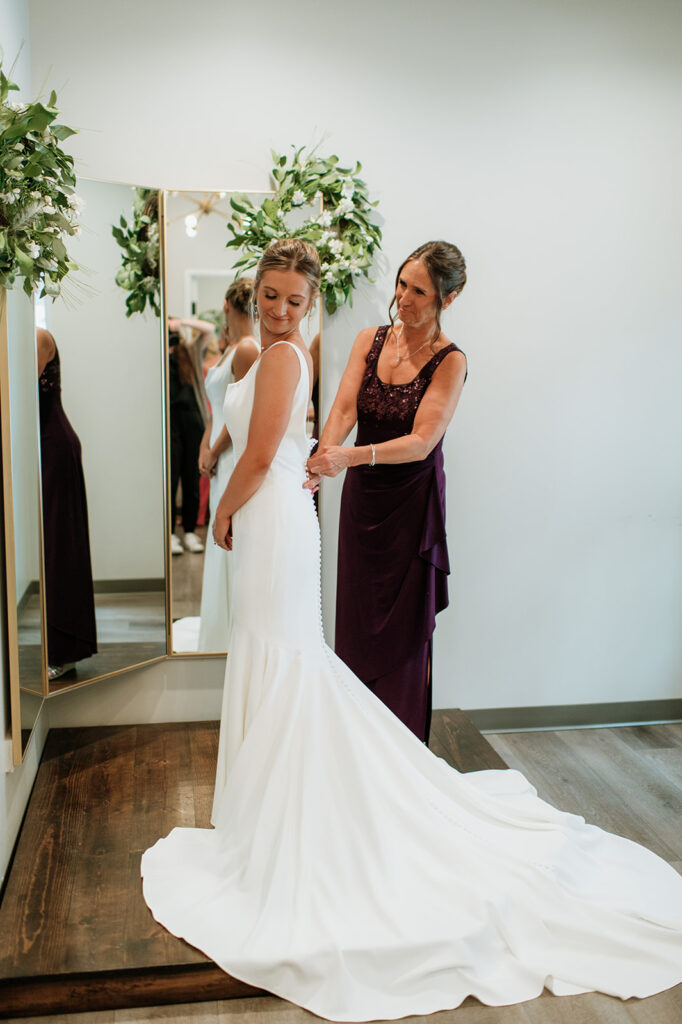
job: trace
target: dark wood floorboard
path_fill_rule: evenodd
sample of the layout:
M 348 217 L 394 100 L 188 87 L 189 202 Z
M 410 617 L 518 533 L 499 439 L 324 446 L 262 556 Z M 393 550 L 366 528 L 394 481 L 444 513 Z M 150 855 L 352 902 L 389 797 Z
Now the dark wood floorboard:
M 50 732 L 0 909 L 0 934 L 4 938 L 0 960 L 0 1017 L 80 1011 L 241 997 L 257 991 L 229 977 L 198 951 L 156 924 L 143 900 L 139 874 L 141 853 L 174 826 L 209 826 L 218 739 L 218 723 L 180 723 L 174 724 L 61 729 Z M 435 712 L 431 743 L 433 751 L 461 771 L 506 767 L 502 759 L 460 711 Z

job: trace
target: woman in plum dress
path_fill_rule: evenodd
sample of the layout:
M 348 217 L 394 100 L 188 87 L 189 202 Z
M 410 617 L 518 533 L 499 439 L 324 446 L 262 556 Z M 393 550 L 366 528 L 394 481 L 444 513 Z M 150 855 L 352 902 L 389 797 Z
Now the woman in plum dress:
M 361 331 L 355 342 L 316 454 L 307 462 L 313 489 L 322 475 L 333 476 L 347 469 L 342 496 L 339 531 L 335 651 L 357 676 L 423 741 L 428 741 L 432 701 L 432 637 L 437 613 L 447 606 L 449 562 L 445 529 L 445 481 L 442 447 L 443 436 L 455 410 L 466 375 L 466 356 L 441 332 L 440 315 L 454 300 L 466 282 L 465 260 L 457 247 L 440 240 L 421 245 L 399 267 L 388 325 Z M 358 429 L 355 447 L 341 447 L 357 420 Z M 395 302 L 400 320 L 396 327 L 391 312 Z
M 97 636 L 86 491 L 82 462 L 81 443 L 66 415 L 61 402 L 61 374 L 59 354 L 54 338 L 46 329 L 37 328 L 41 449 L 41 464 L 48 662 L 48 678 L 53 681 L 74 670 L 78 662 L 97 653 Z
M 300 239 L 274 242 L 261 259 L 256 278 L 262 353 L 243 379 L 228 387 L 224 409 L 237 463 L 215 515 L 214 539 L 234 554 L 234 594 L 211 829 L 177 827 L 142 855 L 143 894 L 157 921 L 203 951 L 232 976 L 283 997 L 334 1021 L 369 1021 L 456 1008 L 469 994 L 492 1006 L 532 999 L 546 986 L 558 995 L 597 990 L 624 997 L 649 995 L 682 981 L 682 879 L 672 867 L 639 845 L 604 832 L 541 801 L 525 778 L 513 769 L 460 774 L 432 753 L 324 644 L 320 614 L 318 525 L 311 493 L 304 488 L 312 362 L 298 328 L 319 287 L 320 269 L 315 249 Z

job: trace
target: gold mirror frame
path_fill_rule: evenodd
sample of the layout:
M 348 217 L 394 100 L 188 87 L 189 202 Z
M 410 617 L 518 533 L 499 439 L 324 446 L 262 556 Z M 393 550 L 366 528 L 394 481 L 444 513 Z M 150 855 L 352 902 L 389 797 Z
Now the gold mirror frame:
M 31 579 L 23 594 L 18 593 L 14 476 L 17 469 L 12 448 L 12 409 L 21 404 L 18 386 L 12 391 L 10 374 L 12 359 L 8 329 L 8 293 L 0 289 L 0 414 L 3 472 L 2 478 L 3 494 L 6 615 L 8 650 L 10 728 L 13 766 L 21 764 L 44 699 L 47 695 L 45 606 L 43 584 L 42 510 L 40 484 L 39 447 L 40 437 L 38 416 L 37 365 L 31 300 L 22 293 L 12 296 L 17 302 L 26 304 L 26 318 L 31 326 L 31 337 L 17 338 L 15 344 L 24 347 L 28 359 L 33 361 L 32 378 L 36 382 L 34 435 L 37 459 L 33 470 L 36 500 L 34 541 L 38 558 L 36 580 Z M 40 640 L 38 657 L 32 657 L 27 645 L 20 644 L 19 610 L 34 593 L 36 584 Z M 34 670 L 31 680 L 26 677 L 32 666 Z

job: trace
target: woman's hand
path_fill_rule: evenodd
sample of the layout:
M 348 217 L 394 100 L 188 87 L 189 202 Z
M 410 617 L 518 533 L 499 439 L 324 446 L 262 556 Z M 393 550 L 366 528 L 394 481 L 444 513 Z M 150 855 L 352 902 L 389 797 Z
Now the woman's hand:
M 334 477 L 347 468 L 351 463 L 352 447 L 338 446 L 325 446 L 308 459 L 306 467 L 311 478 L 325 476 Z
M 198 464 L 200 474 L 209 478 L 215 476 L 218 457 L 214 454 L 210 448 L 201 447 L 199 455 Z
M 308 489 L 314 494 L 319 488 L 322 477 L 317 474 L 311 474 L 309 470 L 306 467 L 306 480 L 302 486 L 304 489 Z
M 232 532 L 232 517 L 221 513 L 220 506 L 218 506 L 215 517 L 213 527 L 213 537 L 216 544 L 223 549 L 227 551 L 232 550 L 233 543 Z

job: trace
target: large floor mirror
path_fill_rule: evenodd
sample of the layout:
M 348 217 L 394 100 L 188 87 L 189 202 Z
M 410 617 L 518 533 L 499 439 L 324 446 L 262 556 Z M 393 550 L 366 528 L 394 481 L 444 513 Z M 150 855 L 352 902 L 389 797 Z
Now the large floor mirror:
M 230 554 L 213 545 L 210 534 L 211 512 L 229 477 L 232 455 L 229 444 L 220 454 L 211 476 L 195 473 L 202 438 L 209 445 L 218 439 L 222 422 L 222 404 L 227 386 L 241 376 L 257 356 L 257 343 L 249 351 L 248 338 L 258 342 L 258 324 L 249 311 L 249 286 L 255 270 L 238 266 L 247 254 L 238 248 L 225 248 L 231 237 L 227 224 L 238 213 L 244 196 L 256 210 L 272 193 L 172 191 L 165 193 L 162 204 L 165 245 L 165 290 L 169 351 L 169 520 L 171 563 L 172 653 L 225 653 L 230 613 Z M 319 302 L 304 322 L 304 339 L 312 351 L 319 374 L 321 316 Z M 311 407 L 309 419 L 310 435 L 315 431 L 316 411 Z M 193 369 L 194 393 L 188 386 L 190 361 Z M 308 208 L 295 211 L 302 221 L 311 214 Z
M 83 204 L 80 233 L 70 241 L 69 254 L 79 268 L 66 278 L 58 301 L 30 300 L 19 290 L 7 293 L 2 325 L 2 360 L 3 472 L 10 665 L 10 695 L 14 761 L 19 764 L 42 699 L 168 656 L 165 439 L 165 351 L 161 318 L 150 309 L 128 315 L 127 293 L 119 281 L 123 255 L 113 233 L 123 218 L 130 222 L 139 191 L 127 184 L 79 179 L 77 191 Z M 145 286 L 159 293 L 159 248 Z
M 128 185 L 79 179 L 77 192 L 84 203 L 80 232 L 71 247 L 71 255 L 80 268 L 64 300 L 39 306 L 38 327 L 46 327 L 56 343 L 61 379 L 61 404 L 80 442 L 87 507 L 87 521 L 96 622 L 96 652 L 76 662 L 75 668 L 49 683 L 52 692 L 139 665 L 166 654 L 166 588 L 164 524 L 164 384 L 161 322 L 151 309 L 127 315 L 126 292 L 115 281 L 121 265 L 121 250 L 111 232 L 122 216 L 129 221 L 137 191 Z M 50 545 L 63 543 L 58 527 L 51 536 L 50 519 L 45 515 L 46 589 L 49 597 Z M 57 496 L 46 493 L 49 477 L 43 468 L 43 502 L 47 511 Z M 81 559 L 74 555 L 75 572 L 85 572 Z M 48 665 L 55 662 L 48 643 Z M 43 460 L 50 455 L 43 441 Z M 48 631 L 51 605 L 48 599 Z

